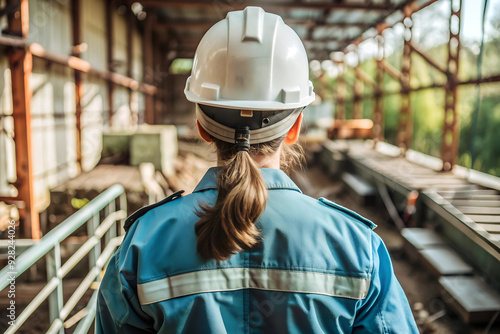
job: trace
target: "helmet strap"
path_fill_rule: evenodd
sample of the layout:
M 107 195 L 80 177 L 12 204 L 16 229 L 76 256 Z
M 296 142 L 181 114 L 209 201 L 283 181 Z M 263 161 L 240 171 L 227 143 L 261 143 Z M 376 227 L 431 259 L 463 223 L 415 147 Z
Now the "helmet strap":
M 250 130 L 248 126 L 239 126 L 235 131 L 235 142 L 237 147 L 237 151 L 244 151 L 248 152 L 250 147 Z

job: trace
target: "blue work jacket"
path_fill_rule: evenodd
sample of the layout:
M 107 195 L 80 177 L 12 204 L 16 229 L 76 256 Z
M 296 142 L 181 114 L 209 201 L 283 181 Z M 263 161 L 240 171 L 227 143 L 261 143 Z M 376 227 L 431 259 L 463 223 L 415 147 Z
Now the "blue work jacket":
M 211 168 L 192 193 L 146 211 L 130 228 L 121 245 L 110 261 L 99 289 L 96 323 L 96 333 L 301 333 L 418 333 L 407 299 L 394 274 L 389 254 L 380 237 L 372 231 L 376 225 L 357 214 L 326 199 L 314 199 L 303 194 L 285 173 L 276 169 L 261 169 L 268 188 L 268 205 L 256 224 L 262 233 L 262 241 L 251 249 L 237 253 L 226 261 L 204 260 L 197 255 L 194 224 L 199 220 L 196 213 L 200 203 L 214 204 L 217 196 L 217 168 Z

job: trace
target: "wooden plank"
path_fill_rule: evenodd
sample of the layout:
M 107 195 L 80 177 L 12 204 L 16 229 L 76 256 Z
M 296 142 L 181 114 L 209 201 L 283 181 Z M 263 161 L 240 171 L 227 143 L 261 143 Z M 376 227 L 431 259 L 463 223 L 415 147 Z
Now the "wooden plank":
M 438 277 L 442 276 L 453 275 L 470 275 L 474 273 L 473 268 L 462 259 L 454 250 L 447 246 L 441 246 L 443 247 L 427 249 L 420 250 L 420 253 L 424 259 L 430 267 L 431 271 Z
M 458 276 L 454 277 L 440 277 L 439 282 L 443 289 L 445 299 L 453 309 L 454 308 L 467 323 L 472 323 L 489 322 L 500 310 L 500 295 L 494 289 L 489 286 L 480 277 L 471 277 Z
M 458 198 L 463 198 L 463 196 L 467 196 L 471 194 L 472 193 L 469 191 L 456 191 L 454 192 L 450 191 L 448 192 L 440 192 L 440 195 L 444 197 L 447 196 L 454 196 Z M 497 190 L 489 189 L 476 189 L 471 192 L 476 195 L 499 195 L 499 193 Z
M 472 200 L 453 200 L 449 202 L 456 207 L 466 206 L 483 207 L 492 207 L 496 208 L 500 207 L 500 201 L 492 201 Z
M 478 225 L 485 229 L 487 232 L 492 233 L 500 233 L 500 225 L 498 224 L 483 224 L 479 223 Z
M 418 185 L 431 185 L 435 186 L 446 185 L 462 185 L 469 184 L 469 182 L 463 179 L 457 178 L 444 178 L 437 176 L 433 177 L 425 178 L 419 178 L 413 179 L 410 183 Z
M 354 199 L 358 202 L 366 205 L 374 202 L 377 192 L 375 188 L 364 180 L 359 177 L 349 173 L 342 173 L 341 179 L 348 189 Z
M 495 240 L 496 240 L 500 241 L 500 233 L 491 233 L 492 238 Z
M 500 215 L 466 215 L 470 218 L 477 223 L 500 223 Z
M 459 192 L 462 194 L 454 195 L 447 195 L 443 196 L 443 198 L 448 199 L 452 199 L 452 200 L 456 199 L 477 200 L 483 200 L 488 201 L 493 200 L 500 201 L 500 195 L 475 195 L 473 191 L 469 191 L 469 195 L 463 193 L 467 193 L 465 192 Z M 453 193 L 451 192 L 444 192 L 447 193 Z
M 465 214 L 480 215 L 482 214 L 487 215 L 491 215 L 500 214 L 500 207 L 486 207 L 466 206 L 457 206 L 456 208 Z
M 418 187 L 414 184 L 409 184 L 408 186 L 417 190 L 425 190 L 432 189 L 438 192 L 447 191 L 464 191 L 471 190 L 472 185 L 465 183 L 463 184 L 423 184 L 418 186 Z
M 407 228 L 403 229 L 401 233 L 405 240 L 409 242 L 412 246 L 419 250 L 432 247 L 441 246 L 445 245 L 445 242 L 439 234 L 435 231 L 431 229 L 423 228 Z

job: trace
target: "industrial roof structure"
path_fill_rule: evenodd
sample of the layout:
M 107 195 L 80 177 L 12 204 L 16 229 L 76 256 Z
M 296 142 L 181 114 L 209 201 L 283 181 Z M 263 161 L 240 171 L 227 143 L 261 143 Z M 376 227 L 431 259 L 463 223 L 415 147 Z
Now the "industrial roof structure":
M 151 24 L 153 29 L 160 38 L 169 43 L 169 48 L 175 52 L 170 55 L 176 58 L 192 58 L 197 46 L 203 35 L 213 24 L 224 18 L 229 11 L 240 10 L 248 6 L 259 6 L 270 12 L 280 15 L 287 24 L 291 26 L 302 40 L 307 50 L 309 59 L 330 59 L 331 52 L 343 50 L 351 44 L 357 44 L 368 38 L 376 36 L 378 32 L 403 20 L 407 16 L 437 1 L 435 0 L 420 0 L 416 1 L 406 0 L 287 0 L 260 1 L 222 0 L 209 1 L 205 0 L 145 0 L 140 2 L 147 14 L 153 16 L 146 19 L 146 24 Z M 129 6 L 135 1 L 128 1 Z

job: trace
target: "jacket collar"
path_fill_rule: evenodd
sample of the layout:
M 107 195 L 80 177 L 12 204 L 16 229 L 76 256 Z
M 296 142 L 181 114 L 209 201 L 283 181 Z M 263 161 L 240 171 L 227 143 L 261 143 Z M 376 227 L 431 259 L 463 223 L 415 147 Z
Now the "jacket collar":
M 268 189 L 270 190 L 275 189 L 287 189 L 297 191 L 301 193 L 301 190 L 295 184 L 282 170 L 271 168 L 263 168 L 260 169 Z M 211 167 L 206 173 L 193 192 L 200 192 L 205 191 L 211 189 L 217 189 L 217 182 L 218 178 L 217 175 L 221 169 L 220 167 Z

